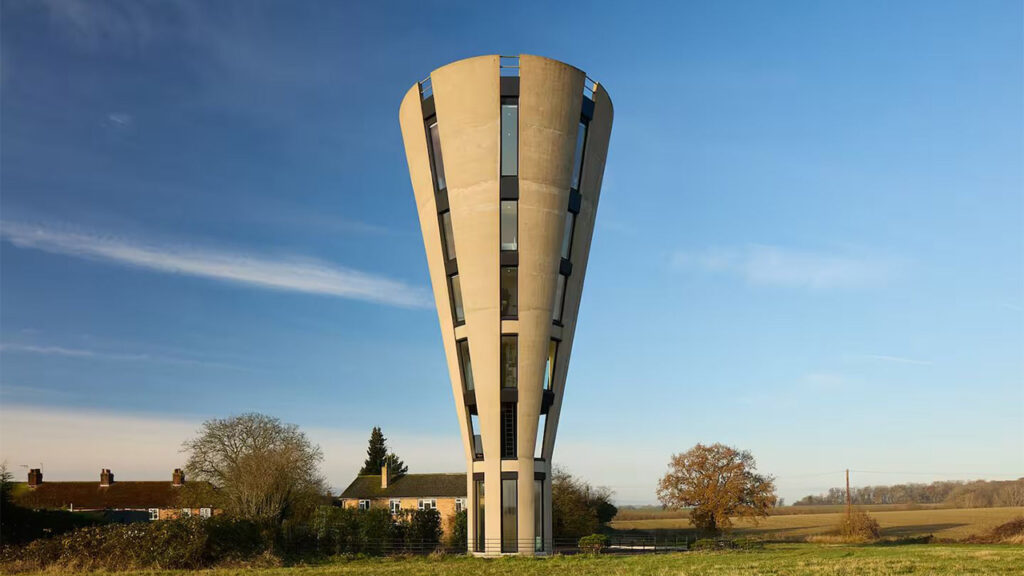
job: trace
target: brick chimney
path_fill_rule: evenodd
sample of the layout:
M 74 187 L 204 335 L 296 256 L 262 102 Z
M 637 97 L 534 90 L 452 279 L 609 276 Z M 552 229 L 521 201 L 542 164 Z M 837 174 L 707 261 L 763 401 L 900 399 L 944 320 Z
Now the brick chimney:
M 184 485 L 185 481 L 185 474 L 180 468 L 176 468 L 173 472 L 172 479 L 172 485 L 179 487 Z
M 382 466 L 381 473 L 381 489 L 387 489 L 389 480 L 388 467 L 386 463 Z
M 28 473 L 28 485 L 31 487 L 37 487 L 43 483 L 43 475 L 40 469 L 30 469 Z
M 100 487 L 108 487 L 114 483 L 114 474 L 108 469 L 102 469 L 100 477 Z

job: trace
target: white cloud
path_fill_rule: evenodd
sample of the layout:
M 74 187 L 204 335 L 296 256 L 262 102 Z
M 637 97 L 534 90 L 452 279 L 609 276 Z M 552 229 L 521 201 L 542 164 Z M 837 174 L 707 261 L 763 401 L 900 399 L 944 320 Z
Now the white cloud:
M 187 365 L 208 366 L 235 369 L 249 369 L 226 363 L 180 357 L 157 355 L 146 353 L 126 353 L 49 345 L 43 345 L 0 342 L 0 352 L 7 353 L 32 354 L 82 359 L 91 359 L 105 361 L 152 362 Z
M 110 262 L 168 273 L 201 277 L 271 289 L 324 295 L 368 301 L 403 307 L 427 308 L 433 302 L 426 290 L 380 276 L 336 266 L 313 259 L 296 257 L 274 258 L 202 248 L 137 241 L 114 236 L 29 225 L 16 222 L 0 222 L 0 235 L 16 246 L 70 256 Z
M 133 123 L 134 119 L 130 114 L 124 113 L 109 113 L 107 116 L 107 120 L 110 125 L 117 127 L 125 128 L 129 126 Z
M 894 274 L 892 262 L 884 259 L 796 250 L 775 246 L 754 244 L 741 248 L 714 248 L 702 251 L 678 252 L 671 257 L 673 266 L 680 269 L 694 269 L 712 272 L 738 275 L 750 284 L 815 289 L 867 287 L 884 283 Z

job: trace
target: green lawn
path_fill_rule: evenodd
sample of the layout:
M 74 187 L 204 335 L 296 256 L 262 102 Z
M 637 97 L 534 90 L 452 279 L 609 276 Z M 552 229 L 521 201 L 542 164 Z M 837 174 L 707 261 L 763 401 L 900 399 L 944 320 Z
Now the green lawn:
M 719 552 L 696 552 L 635 556 L 567 556 L 539 559 L 518 558 L 486 559 L 459 557 L 437 558 L 399 558 L 344 560 L 322 565 L 267 569 L 220 569 L 203 572 L 210 576 L 282 576 L 375 575 L 414 576 L 440 574 L 469 576 L 555 574 L 560 575 L 649 575 L 724 576 L 758 574 L 781 576 L 810 575 L 883 575 L 906 574 L 949 575 L 974 574 L 1024 574 L 1024 546 L 942 544 L 891 546 L 833 546 L 810 544 L 775 544 L 758 550 Z M 146 571 L 139 575 L 178 574 L 184 576 L 185 572 Z

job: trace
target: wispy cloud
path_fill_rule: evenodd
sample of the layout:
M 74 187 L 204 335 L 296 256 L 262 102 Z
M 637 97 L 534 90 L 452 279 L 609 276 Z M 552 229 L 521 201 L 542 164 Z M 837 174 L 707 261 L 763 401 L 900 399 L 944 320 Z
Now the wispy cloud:
M 432 306 L 427 290 L 384 277 L 333 265 L 309 258 L 293 257 L 270 257 L 187 246 L 163 244 L 44 226 L 30 225 L 17 222 L 0 222 L 0 236 L 16 246 L 70 256 L 109 262 L 167 273 L 201 277 L 270 289 L 325 295 L 367 301 L 403 307 L 422 308 Z
M 931 365 L 932 361 L 897 356 L 870 354 L 860 355 L 861 358 L 885 362 L 920 365 Z
M 12 353 L 54 356 L 79 359 L 91 359 L 103 361 L 150 362 L 184 365 L 207 366 L 234 369 L 249 369 L 229 364 L 220 362 L 189 358 L 145 353 L 126 353 L 80 348 L 70 348 L 61 346 L 0 342 L 0 353 Z
M 741 248 L 721 247 L 698 251 L 677 252 L 672 257 L 671 263 L 675 268 L 738 275 L 751 284 L 812 289 L 847 288 L 867 287 L 884 283 L 893 275 L 894 265 L 887 259 L 796 250 L 776 246 L 753 244 Z
M 106 120 L 108 125 L 119 128 L 127 128 L 133 123 L 134 119 L 132 115 L 121 112 L 112 112 L 107 115 Z

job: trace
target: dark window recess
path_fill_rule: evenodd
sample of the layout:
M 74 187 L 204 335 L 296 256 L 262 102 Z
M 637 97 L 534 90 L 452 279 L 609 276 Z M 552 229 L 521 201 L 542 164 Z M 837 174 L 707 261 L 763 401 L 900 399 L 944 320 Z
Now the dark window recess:
M 544 479 L 536 479 L 534 483 L 535 527 L 535 543 L 534 547 L 535 551 L 544 551 L 544 525 L 545 527 L 544 518 L 543 485 Z
M 579 190 L 582 176 L 582 168 L 588 127 L 586 123 L 581 121 L 578 125 L 578 131 L 577 135 L 576 146 L 571 184 L 571 189 Z
M 502 335 L 501 340 L 501 388 L 517 388 L 518 364 L 518 339 L 516 335 Z
M 501 103 L 501 149 L 500 154 L 501 176 L 518 176 L 518 123 L 519 117 L 517 100 Z
M 486 543 L 485 523 L 484 519 L 485 513 L 485 495 L 484 478 L 474 479 L 474 520 L 475 528 L 474 533 L 475 537 L 474 542 L 474 550 L 477 552 L 484 552 Z
M 474 391 L 474 385 L 471 360 L 469 348 L 467 339 L 457 340 L 457 349 L 464 387 L 465 391 Z
M 514 200 L 508 201 L 500 201 L 500 247 L 502 251 L 514 251 L 518 249 L 518 202 Z
M 518 267 L 501 267 L 500 289 L 501 295 L 501 315 L 503 319 L 514 319 L 518 317 Z
M 449 277 L 449 287 L 451 296 L 454 321 L 456 325 L 462 325 L 465 321 L 465 317 L 462 297 L 460 277 L 457 274 Z
M 446 183 L 444 173 L 444 168 L 440 142 L 438 125 L 436 121 L 430 124 L 428 129 L 429 133 L 429 138 L 436 188 L 440 190 L 446 189 Z
M 501 458 L 516 458 L 516 430 L 517 426 L 516 419 L 516 403 L 503 403 L 501 409 Z
M 455 246 L 452 229 L 451 215 L 450 211 L 445 211 L 440 215 L 440 219 L 442 239 L 442 243 L 444 248 L 446 260 L 454 260 L 456 257 Z
M 563 231 L 563 235 L 561 249 L 561 258 L 568 260 L 571 254 L 572 243 L 575 221 L 575 214 L 568 210 L 566 214 L 565 226 Z
M 518 479 L 503 479 L 501 480 L 502 490 L 502 504 L 501 527 L 502 531 L 501 544 L 501 552 L 517 552 L 518 548 L 518 541 L 517 537 L 518 531 L 517 490 Z
M 562 321 L 567 277 L 561 274 L 560 273 L 557 279 L 556 288 L 553 311 L 553 321 L 560 324 Z

